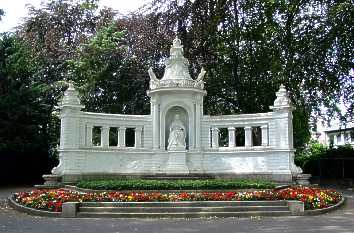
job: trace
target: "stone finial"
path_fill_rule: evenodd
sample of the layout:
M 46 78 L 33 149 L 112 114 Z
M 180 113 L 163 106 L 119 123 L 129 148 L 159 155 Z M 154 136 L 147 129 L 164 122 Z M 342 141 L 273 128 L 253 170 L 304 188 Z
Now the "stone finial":
M 78 93 L 75 88 L 73 84 L 70 81 L 68 89 L 64 92 L 64 96 L 61 102 L 60 107 L 61 109 L 65 107 L 68 107 L 76 109 L 80 109 L 85 108 L 83 107 L 85 106 L 81 105 L 80 100 L 78 96 Z
M 203 66 L 196 80 L 197 81 L 203 81 L 203 79 L 206 73 L 205 68 L 204 70 Z
M 150 67 L 148 71 L 149 77 L 150 77 L 150 81 L 159 81 L 156 76 L 154 72 L 153 71 L 152 67 Z
M 170 57 L 166 60 L 165 65 L 166 66 L 164 75 L 162 79 L 160 80 L 192 80 L 192 79 L 189 73 L 188 68 L 189 63 L 187 59 L 183 56 L 183 44 L 182 46 L 181 41 L 177 36 L 173 41 L 173 45 L 171 46 L 170 53 Z
M 287 109 L 291 110 L 291 111 L 295 109 L 293 106 L 289 97 L 289 95 L 284 85 L 282 84 L 281 84 L 279 89 L 277 93 L 276 91 L 276 99 L 274 102 L 273 106 L 270 106 L 270 109 L 275 110 L 280 110 Z
M 173 44 L 170 50 L 170 56 L 176 58 L 183 58 L 183 45 L 181 44 L 181 40 L 176 36 L 177 37 L 173 40 Z
M 192 79 L 189 73 L 189 68 L 188 70 L 189 63 L 187 59 L 183 55 L 183 46 L 180 39 L 177 36 L 173 41 L 170 51 L 170 57 L 166 59 L 165 64 L 165 71 L 163 77 L 160 79 L 157 78 L 151 67 L 148 71 L 150 78 L 150 90 L 155 90 L 163 88 L 189 88 L 198 89 L 204 90 L 204 83 L 203 78 L 206 72 L 203 68 L 197 78 L 196 80 Z

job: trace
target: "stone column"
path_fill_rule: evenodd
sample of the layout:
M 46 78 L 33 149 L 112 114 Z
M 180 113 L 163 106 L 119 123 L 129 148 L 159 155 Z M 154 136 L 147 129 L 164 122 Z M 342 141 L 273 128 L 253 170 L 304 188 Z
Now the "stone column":
M 245 134 L 245 147 L 251 147 L 252 145 L 252 127 L 250 126 L 246 126 L 245 128 L 244 126 Z
M 195 115 L 196 119 L 195 132 L 195 146 L 196 150 L 200 150 L 201 146 L 201 133 L 200 135 L 201 127 L 200 123 L 201 113 L 201 106 L 200 104 L 196 104 L 196 113 Z
M 64 96 L 60 104 L 60 117 L 61 121 L 60 136 L 60 148 L 65 149 L 69 148 L 71 149 L 75 149 L 79 148 L 81 144 L 80 131 L 82 132 L 85 130 L 83 124 L 82 127 L 80 123 L 81 113 L 81 109 L 85 107 L 81 103 L 78 97 L 78 93 L 75 89 L 72 83 L 70 83 L 68 89 L 65 91 Z
M 260 145 L 264 146 L 268 146 L 268 126 L 266 125 L 265 125 L 261 126 L 262 144 Z
M 292 111 L 295 109 L 292 104 L 287 91 L 284 85 L 280 85 L 279 90 L 276 94 L 277 97 L 273 105 L 269 108 L 273 110 L 273 119 L 275 128 L 271 128 L 273 132 L 270 133 L 272 144 L 276 145 L 277 147 L 289 149 L 293 149 L 293 134 L 292 115 Z
M 109 126 L 102 126 L 101 129 L 101 146 L 104 147 L 109 147 L 109 128 L 110 130 Z
M 351 143 L 352 141 L 352 136 L 350 132 L 348 132 L 348 136 L 347 140 L 348 138 L 348 143 Z
M 142 127 L 136 127 L 135 130 L 135 148 L 141 148 L 142 146 Z
M 338 145 L 337 138 L 337 134 L 334 134 L 333 140 L 333 144 L 336 145 Z
M 118 132 L 118 147 L 123 148 L 126 146 L 125 138 L 126 132 L 126 127 L 119 127 Z
M 345 143 L 345 136 L 344 132 L 341 132 L 341 145 L 344 145 Z
M 219 148 L 219 129 L 214 127 L 213 129 L 212 127 L 212 148 Z
M 234 148 L 236 144 L 235 143 L 235 127 L 228 127 L 229 144 L 230 149 L 231 148 Z
M 159 149 L 159 136 L 160 138 L 159 131 L 159 116 L 158 105 L 157 103 L 153 103 L 153 114 L 152 112 L 153 118 L 153 141 L 153 149 Z
M 86 146 L 91 147 L 92 147 L 92 137 L 93 125 L 87 124 L 86 129 Z

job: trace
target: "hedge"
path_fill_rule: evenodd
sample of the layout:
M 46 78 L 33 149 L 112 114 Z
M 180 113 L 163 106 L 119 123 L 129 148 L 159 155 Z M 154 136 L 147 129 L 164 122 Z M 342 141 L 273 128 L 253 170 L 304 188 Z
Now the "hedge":
M 227 189 L 256 189 L 273 188 L 275 187 L 275 183 L 269 181 L 255 180 L 153 180 L 131 179 L 126 180 L 106 180 L 84 181 L 77 182 L 77 186 L 81 188 L 99 190 L 194 190 Z

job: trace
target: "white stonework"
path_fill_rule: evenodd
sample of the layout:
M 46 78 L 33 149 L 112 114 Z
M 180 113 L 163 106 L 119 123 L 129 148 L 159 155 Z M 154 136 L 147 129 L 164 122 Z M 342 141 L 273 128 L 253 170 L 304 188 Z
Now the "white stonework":
M 206 70 L 202 69 L 197 79 L 193 80 L 188 73 L 188 60 L 183 57 L 183 47 L 180 40 L 176 37 L 170 50 L 171 56 L 165 63 L 166 67 L 163 79 L 158 79 L 151 68 L 148 72 L 150 76 L 150 88 L 146 93 L 151 99 L 151 115 L 129 115 L 83 112 L 77 93 L 71 83 L 65 94 L 60 106 L 61 114 L 61 130 L 59 155 L 60 161 L 59 165 L 52 170 L 53 174 L 61 177 L 64 183 L 73 182 L 83 179 L 124 176 L 150 176 L 155 175 L 160 177 L 166 175 L 204 175 L 214 177 L 223 177 L 262 178 L 285 182 L 291 182 L 293 178 L 302 172 L 294 163 L 292 116 L 293 107 L 284 86 L 280 86 L 274 105 L 270 107 L 273 111 L 265 113 L 215 116 L 203 115 L 203 98 L 206 94 L 203 79 Z M 126 146 L 126 132 L 128 128 L 133 128 L 135 133 L 135 143 L 133 147 Z M 117 128 L 118 145 L 110 145 L 110 128 Z M 100 142 L 98 146 L 93 144 L 93 128 L 101 128 Z M 223 128 L 227 130 L 227 146 L 221 145 L 220 133 Z M 244 132 L 244 145 L 238 145 L 239 140 L 238 131 Z M 179 127 L 173 126 L 177 114 Z M 254 138 L 256 128 L 260 134 L 260 138 Z M 170 146 L 171 140 L 175 140 Z

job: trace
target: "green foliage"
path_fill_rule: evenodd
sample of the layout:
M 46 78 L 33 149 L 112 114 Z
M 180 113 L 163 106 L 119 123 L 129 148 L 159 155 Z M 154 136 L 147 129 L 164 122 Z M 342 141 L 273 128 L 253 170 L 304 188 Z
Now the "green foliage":
M 267 181 L 253 180 L 175 180 L 171 181 L 167 180 L 131 180 L 108 180 L 86 181 L 81 181 L 76 185 L 81 188 L 100 190 L 187 190 L 210 189 L 247 189 L 254 188 L 258 189 L 263 188 L 274 188 L 275 184 L 271 182 Z
M 119 29 L 115 23 L 109 25 L 100 29 L 95 36 L 89 39 L 87 43 L 82 43 L 77 50 L 77 58 L 68 61 L 72 75 L 72 79 L 79 85 L 82 96 L 82 101 L 88 111 L 114 113 L 147 114 L 149 105 L 146 97 L 146 93 L 148 82 L 147 75 L 143 76 L 140 73 L 146 73 L 144 67 L 139 64 L 133 55 L 129 52 L 128 47 L 125 43 L 126 37 L 126 32 Z
M 48 155 L 49 151 L 55 154 L 51 142 L 58 140 L 58 135 L 53 135 L 48 133 L 48 128 L 55 118 L 48 122 L 48 113 L 50 109 L 46 103 L 46 100 L 42 98 L 46 88 L 44 85 L 36 81 L 33 77 L 37 70 L 37 61 L 30 48 L 26 42 L 12 35 L 4 34 L 0 38 L 0 122 L 0 155 L 2 160 L 2 164 L 7 165 L 0 169 L 0 177 L 7 177 L 7 181 L 11 181 L 7 174 L 16 173 L 23 180 L 30 178 L 34 171 L 42 173 L 48 171 L 48 167 L 51 166 Z M 20 176 L 26 174 L 24 178 Z
M 353 67 L 354 30 L 349 25 L 353 24 L 354 6 L 350 0 L 336 1 L 254 1 L 238 0 L 220 1 L 214 0 L 177 2 L 173 1 L 155 0 L 149 12 L 176 29 L 183 42 L 186 55 L 191 62 L 191 70 L 195 77 L 201 65 L 207 70 L 206 87 L 208 94 L 205 99 L 205 109 L 207 113 L 218 114 L 267 112 L 274 101 L 276 91 L 281 83 L 285 84 L 297 109 L 294 115 L 295 147 L 302 147 L 309 139 L 309 124 L 310 117 L 322 116 L 321 106 L 325 106 L 328 112 L 328 119 L 341 114 L 337 104 L 341 98 L 349 108 L 344 117 L 352 118 L 354 94 L 353 77 L 349 72 Z M 168 26 L 157 24 L 156 30 L 164 29 Z
M 311 140 L 308 144 L 306 148 L 298 152 L 297 153 L 295 157 L 295 163 L 299 166 L 304 169 L 307 163 L 312 160 L 316 160 L 323 157 L 327 152 L 329 148 L 325 145 L 318 142 L 319 141 Z
M 2 16 L 6 15 L 5 14 L 4 10 L 2 9 L 0 9 L 0 22 L 2 20 Z
M 310 141 L 310 142 L 307 148 L 297 153 L 295 157 L 295 163 L 303 169 L 305 173 L 307 173 L 315 175 L 319 175 L 319 164 L 320 160 L 325 161 L 322 164 L 321 168 L 324 172 L 326 170 L 335 169 L 333 168 L 340 165 L 334 164 L 336 159 L 349 158 L 354 158 L 354 148 L 349 144 L 341 146 L 335 147 L 328 147 L 325 145 L 321 144 L 316 141 Z M 344 166 L 341 162 L 340 166 Z M 327 159 L 331 159 L 327 161 Z

